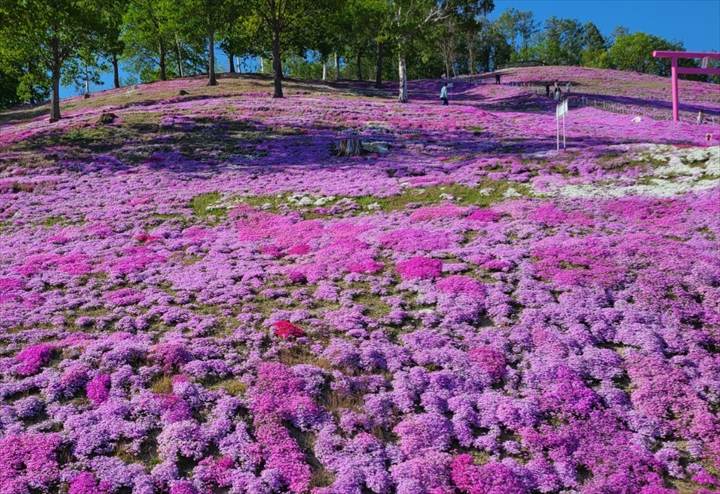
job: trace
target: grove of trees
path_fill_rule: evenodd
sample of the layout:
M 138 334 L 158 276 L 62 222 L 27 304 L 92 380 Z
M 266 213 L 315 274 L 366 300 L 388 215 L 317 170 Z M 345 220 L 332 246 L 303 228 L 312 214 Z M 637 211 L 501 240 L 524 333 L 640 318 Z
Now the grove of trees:
M 653 49 L 682 49 L 682 44 L 641 32 L 631 33 L 622 27 L 605 36 L 593 23 L 553 17 L 540 24 L 531 12 L 508 9 L 491 21 L 488 16 L 495 9 L 494 0 L 3 0 L 0 4 L 0 108 L 23 103 L 40 103 L 50 98 L 50 120 L 60 119 L 59 91 L 61 84 L 73 84 L 88 91 L 91 83 L 98 83 L 100 73 L 112 70 L 114 87 L 128 82 L 161 80 L 204 74 L 210 85 L 216 85 L 218 66 L 214 47 L 226 52 L 230 72 L 236 72 L 235 57 L 258 59 L 261 70 L 273 75 L 273 96 L 283 97 L 283 78 L 346 79 L 372 80 L 379 88 L 386 79 L 398 80 L 398 100 L 405 103 L 409 98 L 406 82 L 411 78 L 453 76 L 489 71 L 513 63 L 541 63 L 551 65 L 579 65 L 637 71 L 664 75 L 668 70 L 667 62 L 651 58 Z M 121 81 L 120 64 L 131 77 L 129 81 Z

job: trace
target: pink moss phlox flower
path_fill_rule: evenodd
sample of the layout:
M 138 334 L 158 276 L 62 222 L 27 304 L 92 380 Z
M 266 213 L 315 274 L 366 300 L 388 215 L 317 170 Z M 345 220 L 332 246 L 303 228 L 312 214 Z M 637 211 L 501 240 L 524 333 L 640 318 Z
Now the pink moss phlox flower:
M 515 474 L 513 470 L 501 463 L 491 462 L 479 466 L 474 464 L 472 457 L 466 453 L 458 456 L 452 461 L 451 474 L 453 482 L 463 493 L 470 494 L 523 494 L 529 491 L 521 480 Z
M 96 405 L 98 405 L 104 402 L 108 399 L 110 390 L 111 380 L 111 376 L 106 374 L 99 374 L 89 381 L 86 386 L 86 392 L 88 399 Z
M 501 380 L 505 375 L 507 362 L 504 354 L 500 351 L 491 347 L 485 346 L 472 348 L 468 353 L 470 360 L 489 375 L 493 381 Z
M 463 275 L 451 275 L 437 281 L 436 286 L 440 292 L 451 295 L 465 295 L 477 298 L 484 298 L 486 291 L 484 286 L 474 278 Z
M 47 490 L 59 479 L 60 469 L 57 459 L 57 450 L 62 442 L 61 435 L 53 433 L 24 433 L 20 434 L 10 434 L 0 439 L 0 492 L 10 494 L 24 494 L 29 492 L 33 489 Z
M 402 279 L 406 280 L 419 279 L 429 279 L 437 277 L 442 273 L 442 260 L 424 257 L 414 257 L 403 261 L 399 261 L 396 265 L 396 268 Z
M 262 363 L 258 369 L 258 378 L 253 398 L 252 409 L 254 413 L 255 435 L 262 446 L 267 468 L 274 468 L 278 470 L 291 492 L 300 494 L 308 489 L 311 477 L 311 470 L 305 459 L 305 455 L 282 422 L 283 418 L 304 422 L 318 416 L 319 411 L 311 398 L 305 394 L 303 383 L 282 364 L 276 363 Z
M 461 216 L 465 213 L 466 208 L 451 204 L 442 204 L 444 205 L 422 207 L 413 211 L 410 216 L 410 220 L 415 221 L 424 221 L 447 218 L 456 218 Z
M 491 223 L 497 221 L 501 218 L 501 214 L 495 210 L 488 208 L 483 209 L 478 209 L 469 214 L 466 219 L 472 222 L 485 223 Z
M 153 356 L 162 366 L 166 373 L 178 368 L 191 360 L 191 355 L 186 346 L 183 342 L 177 342 L 171 341 L 155 345 L 153 352 Z
M 32 345 L 25 348 L 17 354 L 15 358 L 19 362 L 18 373 L 22 375 L 31 375 L 35 374 L 50 361 L 52 355 L 55 350 L 55 346 L 50 344 L 38 344 L 36 345 Z
M 98 481 L 93 473 L 87 472 L 81 472 L 73 478 L 73 479 L 70 483 L 68 494 L 109 494 L 111 491 L 111 484 L 104 481 Z

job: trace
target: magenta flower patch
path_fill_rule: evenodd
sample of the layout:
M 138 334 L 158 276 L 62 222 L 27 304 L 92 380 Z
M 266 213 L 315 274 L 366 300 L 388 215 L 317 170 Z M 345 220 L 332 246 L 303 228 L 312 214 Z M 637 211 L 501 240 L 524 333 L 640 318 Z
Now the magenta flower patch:
M 15 357 L 19 364 L 18 367 L 18 373 L 22 375 L 31 375 L 35 374 L 50 361 L 51 356 L 55 350 L 55 346 L 48 344 L 36 344 L 38 345 L 29 346 L 25 348 L 20 352 Z
M 439 276 L 442 270 L 442 260 L 423 257 L 414 257 L 397 263 L 396 268 L 402 279 L 408 280 L 413 279 L 430 279 Z
M 106 374 L 99 374 L 88 382 L 86 386 L 86 392 L 88 399 L 96 405 L 100 404 L 107 400 L 109 396 L 111 381 L 111 377 Z

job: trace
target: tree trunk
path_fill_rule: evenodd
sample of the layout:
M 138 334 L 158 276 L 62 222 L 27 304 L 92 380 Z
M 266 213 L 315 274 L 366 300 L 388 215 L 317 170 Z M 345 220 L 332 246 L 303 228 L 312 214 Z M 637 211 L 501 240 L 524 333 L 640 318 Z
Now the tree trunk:
M 113 54 L 112 57 L 113 73 L 113 77 L 114 87 L 116 88 L 120 88 L 119 68 L 119 64 L 117 56 L 117 54 Z
M 362 62 L 362 50 L 359 50 L 357 54 L 357 74 L 358 80 L 362 81 L 364 78 L 363 79 Z
M 335 67 L 336 71 L 335 74 L 335 81 L 339 80 L 341 75 L 340 70 L 340 60 L 339 56 L 337 52 L 336 51 L 334 55 Z
M 183 61 L 180 43 L 177 34 L 175 34 L 175 44 L 178 69 L 179 76 L 182 78 L 184 77 L 183 65 Z
M 160 61 L 159 59 L 160 80 L 165 81 L 167 80 L 166 63 L 166 56 L 165 47 L 162 39 L 159 43 L 159 55 Z
M 231 53 L 228 54 L 229 66 L 229 71 L 230 73 L 234 73 L 237 71 L 235 70 L 234 55 Z
M 85 79 L 85 92 L 84 97 L 89 99 L 90 95 L 90 83 L 89 72 L 87 64 L 86 63 L 84 67 Z
M 264 61 L 262 56 L 260 56 L 259 64 L 260 68 L 260 72 L 261 74 L 264 73 Z
M 450 65 L 449 58 L 447 54 L 444 54 L 445 73 L 445 77 L 448 78 L 450 78 L 451 77 L 450 72 Z
M 60 109 L 60 99 L 59 95 L 60 85 L 60 76 L 61 64 L 59 40 L 57 38 L 53 38 L 51 43 L 53 54 L 53 61 L 51 74 L 52 82 L 51 109 L 50 122 L 56 122 L 61 118 Z
M 406 69 L 406 63 L 404 55 L 401 52 L 399 55 L 399 63 L 398 67 L 399 79 L 399 102 L 404 103 L 408 102 L 408 85 Z
M 325 61 L 323 61 L 322 66 L 322 80 L 325 81 L 327 80 L 327 62 Z
M 53 68 L 52 75 L 52 84 L 51 107 L 51 111 L 50 122 L 54 122 L 58 121 L 61 117 L 60 110 L 59 94 L 60 86 L 60 72 L 58 68 Z
M 215 72 L 215 62 L 214 39 L 214 31 L 210 30 L 208 34 L 208 48 L 209 52 L 208 63 L 208 86 L 214 86 L 218 85 Z
M 473 45 L 471 36 L 468 40 L 468 62 L 469 74 L 474 76 L 475 72 L 475 54 Z
M 282 67 L 281 56 L 280 35 L 280 31 L 276 28 L 273 33 L 272 47 L 273 61 L 273 67 L 274 91 L 273 98 L 283 98 L 282 81 Z
M 376 45 L 376 63 L 375 86 L 377 88 L 382 88 L 382 77 L 383 55 L 383 44 L 379 42 Z

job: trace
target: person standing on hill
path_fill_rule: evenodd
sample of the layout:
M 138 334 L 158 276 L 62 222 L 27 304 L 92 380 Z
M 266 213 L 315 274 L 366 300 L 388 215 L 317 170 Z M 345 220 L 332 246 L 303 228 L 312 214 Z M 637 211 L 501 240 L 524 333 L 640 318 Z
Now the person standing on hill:
M 447 83 L 444 82 L 441 88 L 440 94 L 440 98 L 444 106 L 448 105 L 448 96 Z

